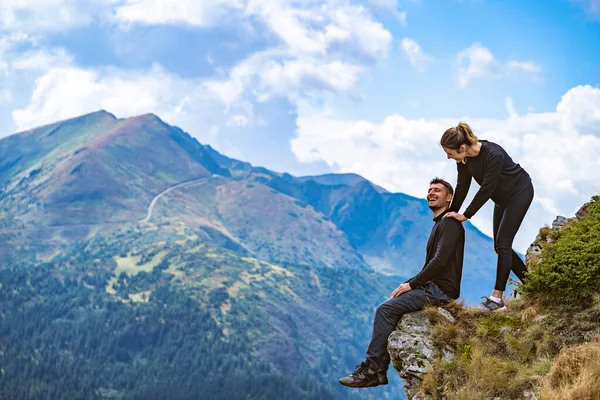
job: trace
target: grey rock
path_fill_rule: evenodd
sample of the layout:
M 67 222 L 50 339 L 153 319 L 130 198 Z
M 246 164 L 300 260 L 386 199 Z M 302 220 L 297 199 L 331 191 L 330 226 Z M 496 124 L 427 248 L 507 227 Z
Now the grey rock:
M 536 258 L 538 263 L 542 260 L 540 257 L 542 252 L 542 248 L 544 244 L 553 242 L 552 238 L 549 235 L 543 240 L 539 233 L 535 239 L 526 252 L 525 258 L 527 263 L 531 262 L 532 258 Z M 562 216 L 557 216 L 553 222 L 550 228 L 553 233 L 561 230 L 568 225 L 569 222 L 575 218 L 566 218 Z
M 523 394 L 523 399 L 526 400 L 537 400 L 538 398 L 535 392 L 530 390 L 526 390 Z
M 585 204 L 576 212 L 575 217 L 575 218 L 580 219 L 581 219 L 587 214 L 589 207 L 597 201 L 597 198 L 592 198 L 590 201 Z
M 538 235 L 538 240 L 537 238 L 535 242 L 530 245 L 526 252 L 525 258 L 528 263 L 532 258 L 536 257 L 540 257 L 542 249 L 540 245 L 539 244 L 541 240 Z
M 431 338 L 431 324 L 427 315 L 422 311 L 406 314 L 398 324 L 395 331 L 388 337 L 388 350 L 392 362 L 404 384 L 404 389 L 409 400 L 431 400 L 430 396 L 418 392 L 420 385 L 436 355 L 436 351 Z M 448 311 L 437 307 L 437 313 L 451 323 L 456 323 L 455 319 Z M 446 362 L 451 362 L 455 357 L 451 348 L 447 347 L 442 352 L 441 356 Z
M 567 224 L 570 220 L 563 216 L 557 216 L 555 220 L 553 221 L 552 226 L 552 230 L 555 231 L 560 229 L 567 225 Z

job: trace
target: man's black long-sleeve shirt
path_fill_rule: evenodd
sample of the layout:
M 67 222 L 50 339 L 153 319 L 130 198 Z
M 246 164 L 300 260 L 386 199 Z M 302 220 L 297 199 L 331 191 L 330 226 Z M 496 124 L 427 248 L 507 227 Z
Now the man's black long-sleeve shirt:
M 480 188 L 463 214 L 466 218 L 470 218 L 490 199 L 500 206 L 504 206 L 512 196 L 525 190 L 531 183 L 531 179 L 529 175 L 519 164 L 515 163 L 503 148 L 498 144 L 484 140 L 480 140 L 481 144 L 480 152 L 477 156 L 468 158 L 465 164 L 457 162 L 458 176 L 455 193 L 450 211 L 458 212 L 468 193 L 472 178 L 479 184 Z
M 447 210 L 434 219 L 435 223 L 432 229 L 427 243 L 426 258 L 425 264 L 422 270 L 415 276 L 407 281 L 410 285 L 412 289 L 422 286 L 429 282 L 433 282 L 450 298 L 455 299 L 460 296 L 460 286 L 462 275 L 464 253 L 465 237 L 465 231 L 462 223 L 454 218 L 446 218 L 442 217 L 450 210 Z

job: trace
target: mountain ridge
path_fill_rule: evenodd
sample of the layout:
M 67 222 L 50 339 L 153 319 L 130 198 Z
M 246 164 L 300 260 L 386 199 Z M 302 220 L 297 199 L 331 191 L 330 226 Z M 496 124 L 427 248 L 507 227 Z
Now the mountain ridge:
M 26 212 L 18 211 L 3 221 L 2 229 L 7 230 L 34 225 L 36 220 L 49 220 L 46 225 L 80 225 L 84 222 L 95 224 L 104 222 L 143 221 L 154 198 L 159 193 L 182 183 L 217 174 L 234 181 L 247 181 L 246 192 L 252 192 L 252 185 L 263 185 L 296 200 L 287 204 L 288 210 L 280 215 L 288 220 L 303 214 L 306 207 L 315 210 L 313 229 L 319 230 L 317 224 L 330 221 L 348 238 L 349 245 L 342 245 L 345 253 L 353 253 L 351 265 L 373 268 L 381 273 L 409 275 L 419 271 L 424 261 L 424 253 L 413 249 L 423 248 L 429 232 L 430 216 L 425 200 L 401 193 L 392 193 L 355 174 L 328 174 L 317 176 L 296 177 L 286 173 L 279 173 L 225 156 L 208 145 L 204 145 L 179 128 L 170 126 L 153 113 L 121 119 L 103 110 L 15 134 L 0 141 L 0 152 L 18 154 L 10 144 L 23 136 L 44 141 L 49 134 L 67 138 L 66 142 L 58 145 L 63 150 L 57 154 L 42 151 L 37 163 L 50 158 L 43 167 L 27 164 L 12 186 L 4 184 L 0 197 L 9 207 L 28 203 Z M 491 240 L 467 221 L 468 243 L 474 242 L 477 250 L 467 249 L 465 275 L 467 280 L 491 279 L 493 271 L 479 266 L 495 264 Z M 285 251 L 276 250 L 261 254 L 271 254 L 270 261 L 310 263 L 315 262 L 314 256 L 298 257 L 294 254 L 301 246 L 294 246 L 291 238 L 284 243 Z M 234 227 L 224 228 L 222 233 L 229 237 L 229 231 L 238 231 L 243 237 L 236 238 L 240 246 L 247 248 L 248 231 Z M 274 195 L 263 199 L 265 206 L 278 198 Z M 261 221 L 259 208 L 254 211 L 255 221 Z M 305 220 L 296 218 L 296 222 L 289 222 L 292 227 Z M 14 188 L 20 184 L 25 188 L 21 192 Z M 238 191 L 235 195 L 244 196 L 245 191 Z M 223 226 L 222 221 L 209 226 Z M 27 171 L 32 177 L 22 178 Z M 239 218 L 232 223 L 245 223 Z M 268 223 L 261 232 L 268 232 Z M 314 244 L 311 251 L 319 253 Z M 42 176 L 45 180 L 43 186 L 39 181 Z M 298 231 L 296 237 L 306 236 Z M 213 218 L 222 218 L 213 212 Z M 331 259 L 324 264 L 333 265 Z
M 0 300 L 6 309 L 20 311 L 7 316 L 10 325 L 35 334 L 33 345 L 7 331 L 1 334 L 19 342 L 11 356 L 27 359 L 69 343 L 69 355 L 97 368 L 93 371 L 66 365 L 63 373 L 76 376 L 87 396 L 96 389 L 89 383 L 98 378 L 102 388 L 114 386 L 119 394 L 145 393 L 156 385 L 134 374 L 141 358 L 169 377 L 161 390 L 182 393 L 194 386 L 175 376 L 186 373 L 168 362 L 177 356 L 183 365 L 194 365 L 200 375 L 193 379 L 226 385 L 223 376 L 267 377 L 277 384 L 269 389 L 302 397 L 301 393 L 320 393 L 314 398 L 393 399 L 400 391 L 397 381 L 371 392 L 348 393 L 336 382 L 362 357 L 370 336 L 374 308 L 400 283 L 423 267 L 426 240 L 433 221 L 425 200 L 386 191 L 356 174 L 327 174 L 321 177 L 295 177 L 227 157 L 152 114 L 122 119 L 101 111 L 28 131 L 0 140 L 0 153 L 9 155 L 0 171 L 0 279 Z M 176 310 L 172 340 L 165 343 L 151 325 L 137 326 L 133 317 L 137 312 L 152 320 L 160 319 L 165 305 L 171 303 L 194 310 L 195 317 L 216 322 L 200 326 L 218 340 L 223 362 L 203 363 L 193 354 L 204 345 L 192 346 L 198 333 L 185 328 L 197 324 Z M 476 235 L 464 269 L 463 290 L 466 298 L 477 296 L 482 281 L 495 275 L 490 260 L 495 259 L 490 240 L 466 224 L 467 234 Z M 42 360 L 39 372 L 21 363 L 9 371 L 5 382 L 26 382 L 30 385 L 47 385 L 61 393 L 76 393 L 59 387 L 43 371 L 50 370 L 50 358 Z M 126 326 L 122 339 L 106 332 L 99 338 L 97 310 L 118 310 L 123 321 L 106 321 L 107 326 Z M 29 305 L 62 304 L 50 321 L 25 308 Z M 112 359 L 75 344 L 88 342 L 108 345 L 118 357 Z M 135 388 L 121 380 L 112 380 L 105 367 L 115 371 L 131 367 Z M 237 379 L 241 392 L 263 390 L 253 386 L 253 379 Z M 65 314 L 70 321 L 82 317 L 80 328 L 64 323 Z M 181 354 L 178 339 L 195 349 Z M 28 322 L 18 319 L 24 312 L 33 317 Z M 211 378 L 211 366 L 222 374 Z M 50 329 L 56 339 L 42 336 Z M 304 386 L 318 378 L 319 386 Z M 28 302 L 31 291 L 41 293 Z M 10 288 L 12 295 L 3 292 L 2 287 Z

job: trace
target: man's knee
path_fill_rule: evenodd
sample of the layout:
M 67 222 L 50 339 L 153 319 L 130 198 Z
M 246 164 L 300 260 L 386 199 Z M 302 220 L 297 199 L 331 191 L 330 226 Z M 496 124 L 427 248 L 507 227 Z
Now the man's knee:
M 391 308 L 389 304 L 385 302 L 379 305 L 376 310 L 376 318 L 382 318 L 387 319 L 391 312 Z
M 403 315 L 412 311 L 417 311 L 417 308 L 423 308 L 415 304 L 416 299 L 412 295 L 405 294 L 398 297 L 389 299 L 381 304 L 377 307 L 375 316 L 376 320 L 384 320 L 391 325 L 395 326 L 402 317 Z
M 385 321 L 387 323 L 393 326 L 397 323 L 404 313 L 403 311 L 402 302 L 398 301 L 400 299 L 388 299 L 387 301 L 382 303 L 377 307 L 375 315 L 375 320 Z

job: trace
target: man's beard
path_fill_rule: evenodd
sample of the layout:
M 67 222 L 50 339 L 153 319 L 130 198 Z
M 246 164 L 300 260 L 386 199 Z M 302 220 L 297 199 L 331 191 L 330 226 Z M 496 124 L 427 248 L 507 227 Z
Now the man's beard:
M 435 212 L 441 209 L 445 209 L 449 208 L 450 205 L 448 204 L 443 204 L 441 205 L 440 205 L 429 206 L 428 204 L 429 209 Z

